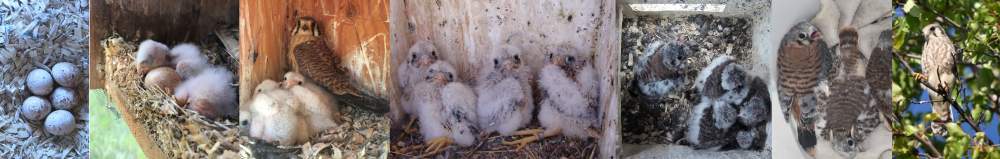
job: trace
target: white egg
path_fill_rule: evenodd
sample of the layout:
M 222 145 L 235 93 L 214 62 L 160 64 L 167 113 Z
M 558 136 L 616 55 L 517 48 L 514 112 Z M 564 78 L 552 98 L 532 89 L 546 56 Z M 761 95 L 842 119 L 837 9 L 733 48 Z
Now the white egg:
M 53 91 L 51 97 L 51 101 L 55 109 L 66 110 L 71 110 L 74 106 L 78 104 L 78 99 L 75 94 L 74 90 L 69 88 L 63 87 L 59 87 Z
M 49 114 L 44 123 L 45 129 L 48 133 L 55 135 L 60 135 L 60 136 L 69 134 L 74 131 L 76 127 L 75 123 L 75 119 L 72 113 L 68 111 L 64 110 L 57 110 Z
M 22 116 L 29 120 L 33 121 L 37 121 L 42 119 L 51 111 L 51 106 L 49 102 L 44 99 L 40 97 L 35 96 L 31 96 L 26 99 L 22 104 L 20 111 Z
M 28 74 L 27 81 L 27 86 L 30 92 L 35 95 L 41 96 L 48 95 L 53 89 L 53 85 L 54 81 L 51 75 L 48 71 L 41 69 L 34 69 Z
M 62 62 L 55 64 L 52 68 L 52 75 L 55 80 L 55 82 L 64 87 L 68 87 L 75 88 L 79 82 L 80 76 L 80 70 L 74 65 L 70 63 L 66 62 Z

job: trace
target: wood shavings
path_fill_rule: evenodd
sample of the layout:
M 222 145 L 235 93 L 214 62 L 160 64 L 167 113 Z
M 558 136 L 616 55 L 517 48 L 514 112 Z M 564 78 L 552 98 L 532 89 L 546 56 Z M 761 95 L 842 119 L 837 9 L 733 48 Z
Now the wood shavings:
M 53 0 L 49 1 L 33 1 L 22 0 L 18 1 L 0 1 L 0 15 L 4 15 L 0 21 L 0 65 L 0 100 L 0 125 L 0 129 L 4 129 L 0 134 L 5 139 L 0 141 L 0 156 L 32 158 L 86 158 L 89 154 L 89 137 L 88 120 L 79 117 L 75 124 L 78 130 L 73 135 L 61 136 L 54 136 L 44 133 L 39 123 L 27 122 L 20 117 L 16 110 L 28 95 L 24 83 L 27 73 L 34 68 L 41 68 L 46 69 L 58 62 L 69 62 L 79 66 L 84 70 L 88 69 L 88 46 L 89 12 L 88 1 Z M 87 108 L 77 108 L 71 111 L 77 116 L 87 115 Z M 87 94 L 87 89 L 76 89 L 77 94 Z M 83 78 L 90 77 L 85 72 Z M 86 95 L 80 98 L 87 101 Z

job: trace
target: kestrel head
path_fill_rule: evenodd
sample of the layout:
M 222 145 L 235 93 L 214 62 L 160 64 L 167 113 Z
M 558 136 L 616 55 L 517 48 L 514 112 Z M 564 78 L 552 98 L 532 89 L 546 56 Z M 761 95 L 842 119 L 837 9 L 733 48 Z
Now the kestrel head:
M 819 31 L 816 26 L 808 22 L 802 22 L 797 24 L 785 35 L 784 39 L 786 40 L 785 44 L 793 44 L 799 46 L 809 46 L 816 42 L 820 41 L 822 35 Z M 794 40 L 792 41 L 786 41 L 788 40 Z
M 409 55 L 407 62 L 412 65 L 416 66 L 419 68 L 427 68 L 438 60 L 438 55 L 435 47 L 430 41 L 422 40 L 414 44 L 408 51 Z
M 255 89 L 254 94 L 258 94 L 264 92 L 265 92 L 276 89 L 280 87 L 281 87 L 280 84 L 274 81 L 269 79 L 266 79 L 259 84 L 257 86 Z
M 292 71 L 285 73 L 284 78 L 283 87 L 285 88 L 289 88 L 293 86 L 302 85 L 306 78 L 301 74 L 293 71 Z
M 654 51 L 658 54 L 663 54 L 661 61 L 660 60 L 661 64 L 669 68 L 678 68 L 678 69 L 686 67 L 686 60 L 689 53 L 692 49 L 679 42 L 673 42 L 658 46 L 658 48 Z
M 836 131 L 831 133 L 831 137 L 830 139 L 832 143 L 832 147 L 835 152 L 842 156 L 846 158 L 854 158 L 858 152 L 864 149 L 861 142 L 858 137 L 860 134 L 860 132 L 854 132 L 852 129 L 847 131 Z
M 936 23 L 931 23 L 923 28 L 922 31 L 924 36 L 928 38 L 933 37 L 947 37 L 942 26 L 940 24 Z
M 318 25 L 314 19 L 310 17 L 300 17 L 297 21 L 292 35 L 309 35 L 313 36 L 318 37 L 320 36 L 320 32 L 317 26 Z
M 448 63 L 444 61 L 438 61 L 431 65 L 428 71 L 427 77 L 424 79 L 426 80 L 435 84 L 435 85 L 442 86 L 448 83 L 455 81 L 455 75 L 456 77 L 455 69 Z
M 496 50 L 490 57 L 492 63 L 493 69 L 497 70 L 506 75 L 510 74 L 514 72 L 520 68 L 522 63 L 521 55 L 521 51 L 518 47 L 510 45 L 503 45 L 500 49 Z

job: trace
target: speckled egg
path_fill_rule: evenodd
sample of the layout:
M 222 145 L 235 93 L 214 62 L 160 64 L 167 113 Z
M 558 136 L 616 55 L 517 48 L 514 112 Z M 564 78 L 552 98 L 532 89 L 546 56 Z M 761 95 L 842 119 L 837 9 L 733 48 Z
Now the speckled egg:
M 66 62 L 56 63 L 52 68 L 52 75 L 56 83 L 57 83 L 61 86 L 75 88 L 79 82 L 80 77 L 80 70 L 74 65 L 70 63 Z
M 48 116 L 45 120 L 44 125 L 46 132 L 55 135 L 68 135 L 76 129 L 75 120 L 73 114 L 68 111 L 64 110 L 56 110 L 48 115 Z
M 51 111 L 51 106 L 49 102 L 44 99 L 40 97 L 35 96 L 31 96 L 26 99 L 22 104 L 20 111 L 21 115 L 27 119 L 33 121 L 38 121 L 44 119 L 47 114 Z
M 158 87 L 163 89 L 167 94 L 173 94 L 173 91 L 181 81 L 180 75 L 173 69 L 169 67 L 160 67 L 150 71 L 146 76 L 143 84 L 146 89 L 154 89 L 154 87 Z
M 51 99 L 52 104 L 55 109 L 66 110 L 70 110 L 78 104 L 78 99 L 73 89 L 64 87 L 58 87 L 52 92 Z
M 48 71 L 41 69 L 34 69 L 28 74 L 26 84 L 29 90 L 33 95 L 44 96 L 49 94 L 54 88 L 53 83 L 54 83 L 53 78 Z

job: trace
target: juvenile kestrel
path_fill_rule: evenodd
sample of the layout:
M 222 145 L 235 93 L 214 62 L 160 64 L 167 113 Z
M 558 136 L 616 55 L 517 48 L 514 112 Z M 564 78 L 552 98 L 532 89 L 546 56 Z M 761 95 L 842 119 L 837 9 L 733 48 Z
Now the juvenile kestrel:
M 288 55 L 291 63 L 292 70 L 312 79 L 332 93 L 337 97 L 336 99 L 344 104 L 362 108 L 368 109 L 377 113 L 384 113 L 388 111 L 388 100 L 374 95 L 367 91 L 363 91 L 359 83 L 351 77 L 352 72 L 342 65 L 340 57 L 333 53 L 331 49 L 327 47 L 315 20 L 308 17 L 303 17 L 298 19 L 296 27 L 293 31 Z
M 952 43 L 941 25 L 934 23 L 928 25 L 923 28 L 923 34 L 926 38 L 921 57 L 921 61 L 923 76 L 934 90 L 947 90 L 954 85 L 954 56 L 956 52 Z M 943 96 L 938 94 L 934 91 L 928 91 L 931 98 L 933 110 L 942 119 L 938 122 L 945 122 L 950 120 L 951 116 L 949 104 L 943 100 Z M 940 132 L 935 133 L 940 135 Z
M 649 98 L 656 100 L 671 92 L 677 88 L 682 87 L 684 81 L 683 75 L 687 67 L 686 59 L 691 50 L 678 42 L 674 41 L 670 42 L 654 42 L 645 50 L 643 56 L 639 57 L 635 68 L 636 80 L 634 80 L 642 93 Z
M 798 134 L 802 147 L 808 150 L 813 148 L 815 144 L 815 136 L 813 129 L 816 116 L 817 96 L 815 89 L 821 79 L 825 79 L 831 66 L 831 54 L 825 43 L 821 41 L 821 34 L 815 26 L 808 22 L 801 22 L 797 24 L 785 34 L 778 52 L 778 89 L 780 105 L 785 116 L 786 120 L 794 121 Z

